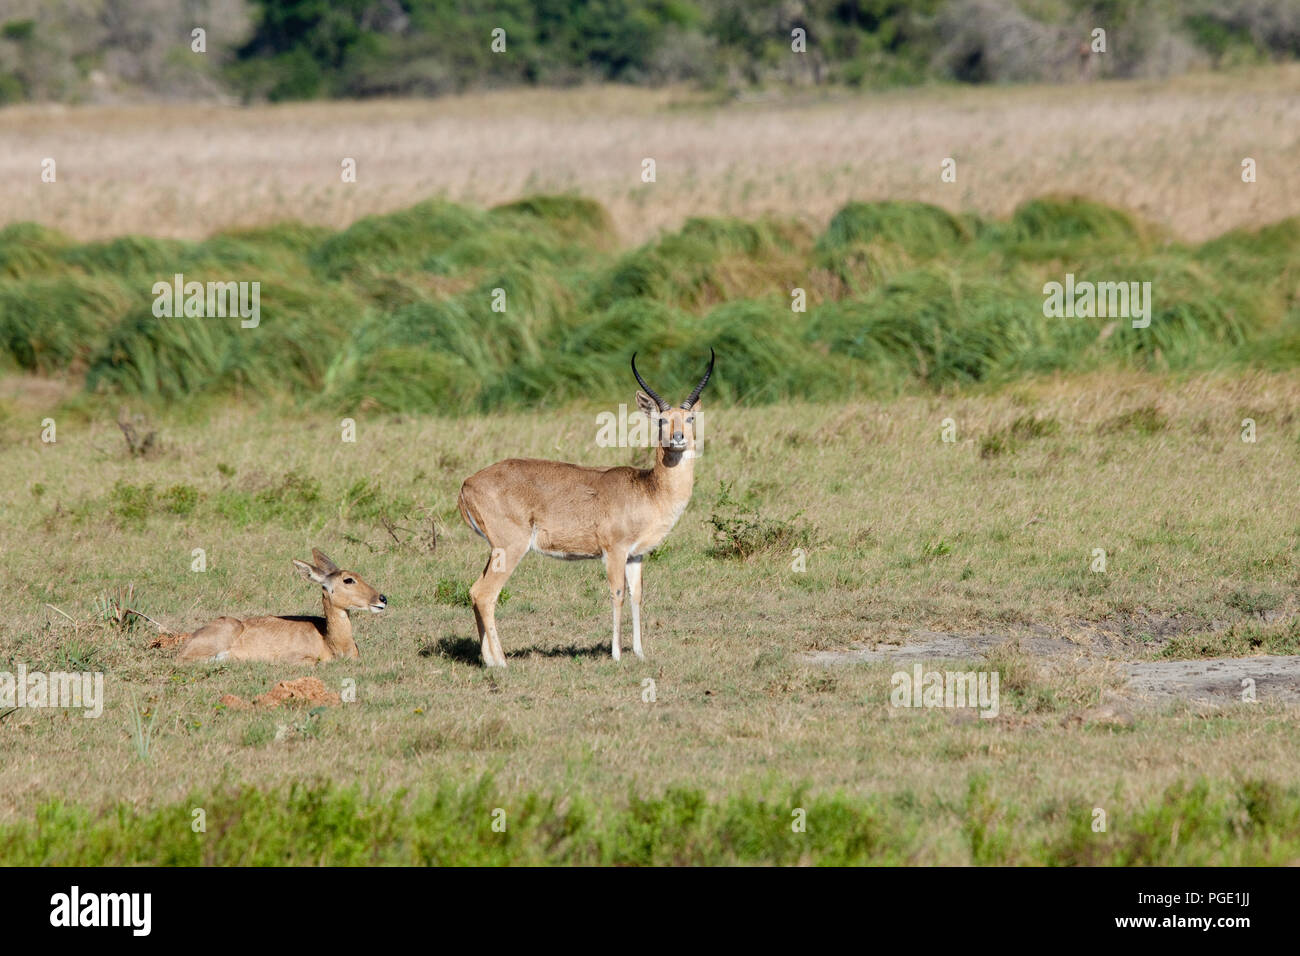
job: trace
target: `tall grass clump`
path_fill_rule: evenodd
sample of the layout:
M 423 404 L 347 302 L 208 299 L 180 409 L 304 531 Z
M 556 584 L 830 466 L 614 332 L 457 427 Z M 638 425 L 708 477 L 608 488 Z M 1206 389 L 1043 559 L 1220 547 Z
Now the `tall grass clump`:
M 1117 253 L 1147 251 L 1156 231 L 1126 211 L 1079 197 L 1045 197 L 1024 202 L 1015 209 L 1008 224 L 991 224 L 984 231 L 984 236 L 1013 256 L 1028 260 L 1063 259 L 1068 261 Z
M 847 248 L 856 244 L 877 242 L 893 244 L 915 259 L 929 259 L 948 253 L 972 237 L 969 227 L 957 217 L 939 207 L 921 202 L 882 201 L 869 203 L 851 202 L 836 213 L 818 242 L 818 251 L 825 252 Z
M 116 282 L 93 280 L 76 275 L 57 278 L 45 277 L 0 281 L 0 359 L 6 359 L 9 365 L 31 372 L 54 374 L 87 365 L 96 350 L 96 345 L 111 336 L 130 301 L 129 293 Z
M 915 265 L 941 257 L 952 257 L 973 235 L 969 225 L 941 208 L 926 203 L 885 201 L 871 203 L 851 202 L 836 213 L 815 245 L 815 263 L 835 278 L 852 296 L 865 294 Z
M 806 248 L 810 240 L 798 226 L 768 219 L 755 222 L 721 218 L 692 218 L 679 231 L 623 256 L 595 281 L 589 304 L 595 308 L 604 308 L 625 299 L 652 299 L 692 310 L 766 291 L 788 295 L 789 279 L 799 268 L 793 261 L 802 257 L 790 253 Z
M 362 271 L 385 272 L 418 270 L 457 241 L 483 229 L 486 213 L 440 200 L 431 200 L 395 213 L 365 217 L 346 229 L 325 239 L 311 253 L 311 262 L 325 276 L 336 278 Z
M 62 263 L 61 253 L 68 247 L 73 245 L 71 240 L 54 230 L 32 223 L 18 223 L 0 229 L 0 278 L 18 279 L 60 270 Z
M 544 226 L 563 239 L 594 247 L 612 243 L 614 236 L 614 228 L 608 212 L 596 201 L 573 195 L 537 195 L 493 207 L 490 211 L 492 216 L 514 224 L 535 220 L 538 226 Z

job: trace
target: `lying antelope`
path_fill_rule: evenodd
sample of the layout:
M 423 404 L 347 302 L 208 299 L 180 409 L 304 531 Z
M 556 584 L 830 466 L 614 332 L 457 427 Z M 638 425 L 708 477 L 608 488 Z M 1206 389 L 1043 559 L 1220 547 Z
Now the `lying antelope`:
M 354 640 L 349 610 L 368 610 L 378 614 L 387 607 L 386 597 L 367 584 L 354 572 L 341 570 L 322 552 L 313 548 L 313 564 L 293 559 L 294 566 L 307 578 L 321 585 L 324 617 L 296 616 L 269 616 L 243 619 L 220 617 L 183 638 L 178 660 L 251 660 L 281 662 L 310 662 L 360 657 Z
M 465 480 L 458 499 L 462 518 L 493 548 L 482 575 L 470 589 L 484 664 L 507 666 L 493 616 L 498 595 L 520 560 L 532 549 L 551 557 L 569 560 L 603 558 L 613 605 L 612 657 L 618 661 L 621 652 L 620 625 L 625 586 L 631 601 L 633 654 L 644 659 L 640 628 L 641 570 L 643 556 L 662 543 L 684 511 L 692 495 L 696 440 L 695 417 L 700 408 L 699 398 L 714 369 L 713 349 L 705 376 L 679 408 L 672 408 L 645 383 L 632 360 L 632 371 L 642 390 L 636 393 L 637 406 L 657 428 L 655 466 L 647 470 L 625 467 L 596 468 L 538 459 L 506 459 L 482 470 Z

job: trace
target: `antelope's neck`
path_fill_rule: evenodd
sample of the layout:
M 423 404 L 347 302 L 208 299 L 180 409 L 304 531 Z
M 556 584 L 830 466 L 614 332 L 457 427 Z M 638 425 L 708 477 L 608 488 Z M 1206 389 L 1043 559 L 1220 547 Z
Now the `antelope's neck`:
M 323 594 L 322 599 L 326 625 L 325 642 L 334 656 L 339 658 L 353 656 L 356 650 L 350 617 L 346 611 L 332 605 L 327 594 Z
M 673 501 L 683 503 L 691 497 L 693 486 L 693 474 L 696 450 L 690 449 L 679 453 L 661 445 L 656 448 L 656 463 L 653 471 L 658 492 Z

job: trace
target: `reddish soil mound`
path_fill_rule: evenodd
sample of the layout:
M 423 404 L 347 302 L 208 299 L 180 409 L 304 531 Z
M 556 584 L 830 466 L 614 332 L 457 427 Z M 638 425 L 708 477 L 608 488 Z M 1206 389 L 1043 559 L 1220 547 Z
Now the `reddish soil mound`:
M 219 703 L 233 710 L 245 710 L 253 707 L 264 708 L 274 708 L 283 703 L 303 703 L 319 705 L 337 705 L 341 703 L 340 695 L 328 690 L 319 678 L 309 676 L 293 680 L 278 682 L 268 693 L 256 697 L 251 704 L 235 695 L 227 694 L 222 696 Z
M 339 695 L 326 689 L 322 681 L 316 677 L 309 676 L 293 680 L 279 682 L 266 694 L 254 699 L 254 705 L 261 707 L 274 707 L 284 702 L 302 702 L 316 704 L 337 705 L 342 702 Z

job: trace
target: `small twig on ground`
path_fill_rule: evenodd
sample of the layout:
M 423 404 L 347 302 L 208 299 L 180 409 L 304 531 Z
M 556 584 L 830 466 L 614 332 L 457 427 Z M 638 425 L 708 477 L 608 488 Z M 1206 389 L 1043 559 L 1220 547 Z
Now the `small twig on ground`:
M 123 613 L 125 614 L 131 614 L 141 618 L 158 628 L 161 633 L 168 634 L 174 634 L 178 633 L 155 620 L 142 612 L 130 608 L 126 608 Z
M 44 605 L 50 609 L 55 611 L 63 616 L 73 623 L 74 625 L 79 626 L 79 622 L 61 609 L 51 604 L 47 603 Z
M 380 515 L 380 522 L 388 533 L 399 546 L 403 546 L 404 542 L 397 536 L 393 523 L 385 515 Z

